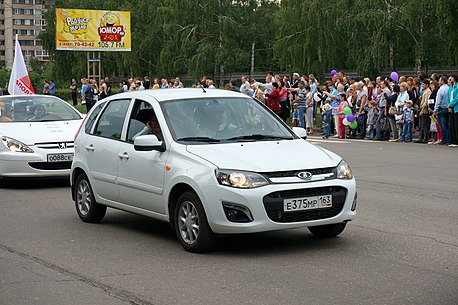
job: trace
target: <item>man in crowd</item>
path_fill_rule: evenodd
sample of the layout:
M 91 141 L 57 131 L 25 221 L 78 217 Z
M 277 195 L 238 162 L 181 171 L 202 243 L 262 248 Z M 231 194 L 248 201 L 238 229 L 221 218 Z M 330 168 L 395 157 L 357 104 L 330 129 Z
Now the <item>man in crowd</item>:
M 446 100 L 448 92 L 449 87 L 447 84 L 447 77 L 441 75 L 439 82 L 440 87 L 436 97 L 436 102 L 433 115 L 437 117 L 437 120 L 439 124 L 442 135 L 442 140 L 436 144 L 446 145 L 450 144 L 451 140 L 449 130 L 449 115 L 448 106 Z
M 251 85 L 248 81 L 248 77 L 244 75 L 241 78 L 242 83 L 240 87 L 240 92 L 247 95 L 249 94 L 249 90 Z

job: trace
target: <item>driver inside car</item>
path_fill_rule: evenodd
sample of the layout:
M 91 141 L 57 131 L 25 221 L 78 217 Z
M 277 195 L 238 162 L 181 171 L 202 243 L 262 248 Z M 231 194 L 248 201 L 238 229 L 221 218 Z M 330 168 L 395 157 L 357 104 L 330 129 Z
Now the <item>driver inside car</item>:
M 134 140 L 137 136 L 152 134 L 156 136 L 160 142 L 161 140 L 162 142 L 162 133 L 156 116 L 154 112 L 155 111 L 151 111 L 147 121 L 143 130 L 142 130 L 134 136 Z
M 44 116 L 46 115 L 46 113 L 45 109 L 43 105 L 40 104 L 35 107 L 33 115 L 29 120 L 38 120 Z

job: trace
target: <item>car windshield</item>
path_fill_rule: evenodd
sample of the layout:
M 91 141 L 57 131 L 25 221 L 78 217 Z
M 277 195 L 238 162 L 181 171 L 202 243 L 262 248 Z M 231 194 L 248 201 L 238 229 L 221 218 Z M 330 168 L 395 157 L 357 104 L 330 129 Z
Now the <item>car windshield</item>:
M 61 121 L 81 119 L 81 116 L 69 105 L 64 101 L 52 96 L 39 96 L 28 95 L 24 96 L 5 96 L 0 99 L 0 123 L 17 122 L 28 122 L 33 121 L 37 122 L 52 121 Z
M 176 141 L 188 144 L 197 143 L 215 143 L 241 141 L 267 141 L 297 138 L 287 126 L 276 116 L 272 114 L 269 110 L 254 99 L 240 97 L 242 98 L 212 98 L 179 100 L 164 102 L 161 105 L 169 127 L 173 136 Z

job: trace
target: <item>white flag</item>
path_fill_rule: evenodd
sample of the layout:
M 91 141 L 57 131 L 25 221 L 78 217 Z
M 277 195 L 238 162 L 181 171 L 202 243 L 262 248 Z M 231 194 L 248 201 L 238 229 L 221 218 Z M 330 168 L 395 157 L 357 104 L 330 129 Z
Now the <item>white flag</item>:
M 15 54 L 11 74 L 9 83 L 8 90 L 11 95 L 21 95 L 36 94 L 32 86 L 27 70 L 25 63 L 20 45 L 18 40 L 18 36 L 16 33 L 16 37 Z

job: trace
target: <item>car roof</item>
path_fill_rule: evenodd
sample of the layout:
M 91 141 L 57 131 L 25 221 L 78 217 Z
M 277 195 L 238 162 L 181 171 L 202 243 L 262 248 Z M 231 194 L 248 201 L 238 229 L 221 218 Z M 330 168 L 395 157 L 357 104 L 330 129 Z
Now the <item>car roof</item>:
M 150 89 L 138 91 L 133 91 L 117 94 L 110 97 L 118 97 L 129 96 L 129 98 L 138 96 L 138 97 L 146 95 L 155 98 L 159 102 L 174 100 L 184 99 L 201 98 L 216 98 L 233 97 L 237 97 L 248 98 L 248 96 L 238 92 L 228 90 L 214 89 L 192 88 L 181 88 L 177 89 Z

